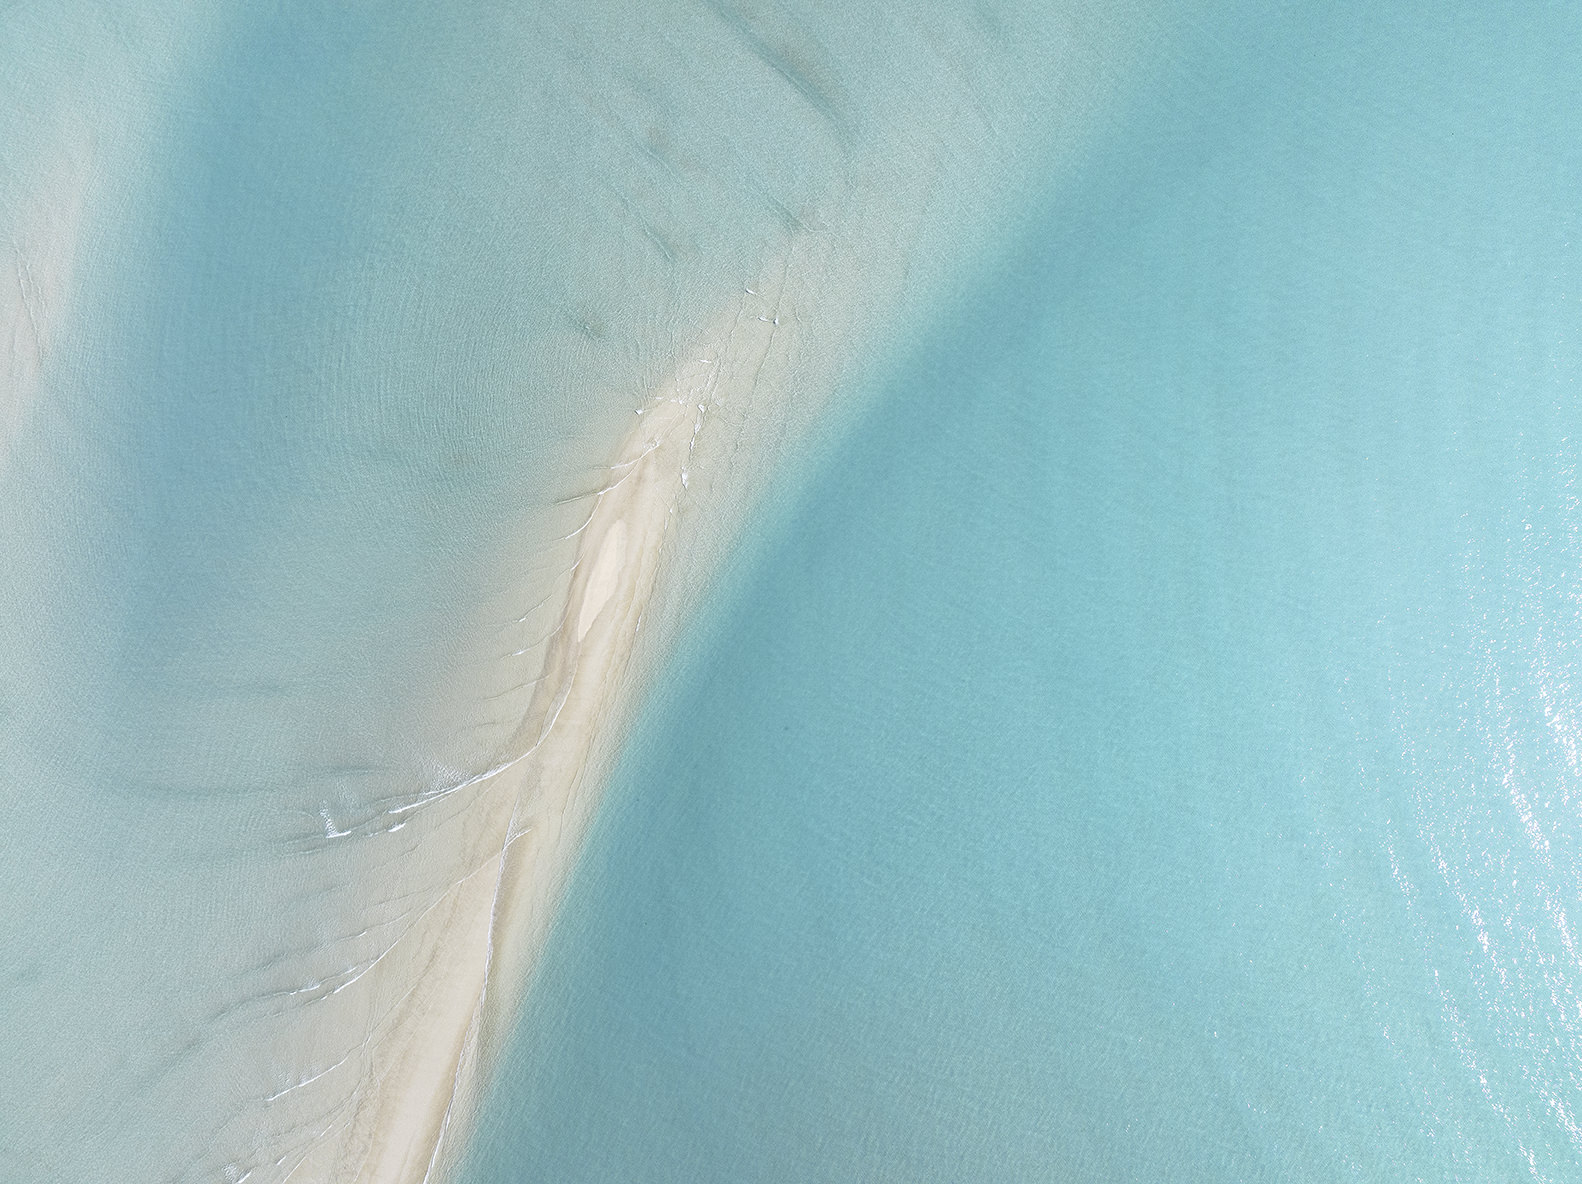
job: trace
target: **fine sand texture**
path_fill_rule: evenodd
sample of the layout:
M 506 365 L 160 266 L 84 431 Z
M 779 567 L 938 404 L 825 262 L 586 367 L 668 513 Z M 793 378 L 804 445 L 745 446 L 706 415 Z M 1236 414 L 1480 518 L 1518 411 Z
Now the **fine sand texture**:
M 18 1140 L 0 1140 L 0 1176 L 313 1184 L 406 1184 L 452 1177 L 491 1064 L 508 1034 L 626 728 L 757 513 L 812 473 L 800 463 L 863 411 L 859 392 L 1011 242 L 1033 199 L 1082 154 L 1148 26 L 1085 0 L 948 13 L 607 4 L 545 6 L 540 81 L 514 59 L 478 76 L 524 108 L 503 114 L 462 87 L 451 107 L 419 98 L 437 147 L 474 148 L 448 124 L 508 127 L 525 144 L 502 192 L 552 178 L 504 214 L 426 157 L 396 168 L 406 120 L 362 157 L 315 158 L 334 213 L 368 250 L 321 244 L 309 215 L 274 226 L 283 276 L 299 277 L 328 250 L 323 309 L 346 319 L 297 357 L 294 290 L 225 286 L 216 255 L 236 227 L 178 250 L 195 214 L 213 214 L 207 161 L 269 104 L 189 129 L 254 51 L 252 14 L 168 4 L 139 41 L 129 14 L 92 42 L 37 7 L 0 13 L 41 23 L 27 95 L 0 123 L 39 142 L 26 159 L 0 146 L 0 486 L 8 495 L 0 536 L 0 646 L 29 742 L 0 746 L 0 772 L 14 784 L 12 896 L 53 885 L 49 906 L 12 917 L 15 948 L 49 952 L 0 1002 L 33 1009 L 2 1046 L 15 1066 L 0 1085 Z M 237 437 L 201 433 L 179 448 L 143 428 L 174 377 L 247 354 L 257 338 L 280 341 L 214 396 L 190 374 L 194 406 Z M 475 503 L 487 525 L 453 549 L 377 545 L 339 524 L 470 519 Z M 317 107 L 280 116 L 277 140 L 383 112 L 383 101 L 344 106 L 338 57 Z M 229 192 L 260 217 L 280 212 L 246 157 Z M 252 411 L 276 413 L 288 465 L 261 467 Z M 495 403 L 548 408 L 533 439 L 496 431 Z M 513 300 L 450 301 L 498 273 L 527 277 Z M 200 498 L 216 503 L 213 535 L 165 521 Z M 469 338 L 455 324 L 498 306 L 527 310 Z M 213 291 L 235 337 L 191 327 Z M 508 338 L 535 345 L 472 367 L 469 351 Z M 493 482 L 464 477 L 474 455 L 506 458 Z M 172 142 L 196 162 L 193 175 L 167 176 Z M 103 805 L 85 837 L 68 826 L 86 801 Z M 129 356 L 128 407 L 116 406 L 112 379 Z M 452 233 L 471 198 L 483 232 Z M 442 88 L 405 44 L 414 83 Z M 380 308 L 402 332 L 366 333 Z M 522 225 L 517 255 L 492 250 Z M 166 570 L 193 555 L 189 582 Z
M 545 934 L 554 906 L 595 804 L 598 777 L 635 681 L 630 661 L 676 524 L 679 499 L 692 481 L 691 465 L 715 404 L 750 394 L 783 328 L 772 295 L 745 290 L 736 309 L 640 408 L 600 487 L 569 500 L 584 511 L 568 540 L 576 546 L 559 594 L 519 623 L 526 628 L 548 620 L 539 672 L 525 685 L 529 706 L 496 763 L 479 775 L 386 808 L 373 829 L 388 834 L 423 825 L 425 864 L 460 869 L 357 980 L 365 1040 L 300 1084 L 308 1145 L 272 1163 L 286 1180 L 408 1181 L 431 1179 L 464 1128 L 490 1038 L 508 1020 L 527 965 Z M 319 1131 L 311 1128 L 313 1085 L 340 1072 L 345 1101 Z M 288 1091 L 272 1102 L 290 1103 Z
M 877 128 L 820 202 L 791 213 L 756 273 L 738 284 L 657 373 L 634 385 L 632 425 L 585 487 L 565 491 L 563 535 L 525 540 L 521 546 L 551 570 L 509 625 L 521 674 L 498 696 L 506 724 L 486 766 L 354 820 L 324 820 L 328 841 L 364 841 L 369 882 L 405 905 L 396 918 L 376 923 L 386 938 L 312 998 L 313 1018 L 282 1026 L 272 1062 L 303 1066 L 295 1082 L 271 1091 L 263 1112 L 238 1112 L 220 1138 L 233 1146 L 257 1131 L 283 1132 L 231 1167 L 235 1178 L 404 1184 L 448 1179 L 459 1160 L 491 1059 L 501 1046 L 587 829 L 629 714 L 658 675 L 688 614 L 706 592 L 774 474 L 793 472 L 795 458 L 859 410 L 838 399 L 942 292 L 940 280 L 964 259 L 1025 182 L 1026 163 L 1000 150 L 979 91 L 952 78 L 915 102 L 893 128 Z M 1073 146 L 1082 140 L 1088 114 L 1074 103 L 1068 129 Z

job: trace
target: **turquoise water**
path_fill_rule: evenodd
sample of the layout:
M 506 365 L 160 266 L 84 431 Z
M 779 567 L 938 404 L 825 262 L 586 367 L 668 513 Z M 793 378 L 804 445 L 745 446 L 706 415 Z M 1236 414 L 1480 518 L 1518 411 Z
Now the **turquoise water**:
M 387 803 L 431 796 L 490 763 L 522 670 L 508 622 L 566 557 L 564 492 L 587 487 L 653 384 L 790 241 L 850 262 L 851 292 L 810 284 L 786 406 L 818 353 L 879 343 L 846 368 L 819 430 L 856 425 L 785 481 L 721 583 L 701 595 L 692 626 L 629 737 L 609 802 L 479 1120 L 466 1181 L 1568 1180 L 1582 1175 L 1582 680 L 1582 499 L 1578 493 L 1582 12 L 1573 5 L 1184 3 L 1169 6 L 732 4 L 0 5 L 0 960 L 0 1180 L 278 1180 L 354 1091 L 333 1069 L 366 1029 L 327 1008 L 440 876 L 412 831 L 371 833 Z M 768 471 L 794 441 L 731 462 Z
M 773 114 L 710 113 L 691 163 L 732 183 L 661 186 L 670 162 L 641 139 L 640 73 L 625 73 L 625 103 L 610 91 L 628 48 L 567 30 L 565 12 L 504 6 L 146 5 L 0 6 L 0 253 L 5 279 L 0 385 L 0 1009 L 0 1180 L 235 1178 L 282 1151 L 278 1128 L 335 1117 L 333 1095 L 284 1120 L 268 1100 L 351 1051 L 368 1028 L 356 1019 L 320 1043 L 310 1029 L 330 991 L 371 963 L 438 874 L 406 836 L 335 842 L 399 801 L 455 783 L 494 759 L 503 692 L 524 681 L 521 632 L 505 629 L 567 557 L 547 542 L 576 524 L 551 504 L 601 470 L 658 365 L 762 261 L 779 223 L 762 190 L 796 203 L 810 152 Z M 641 231 L 645 215 L 675 244 L 668 254 Z M 778 131 L 775 160 L 752 144 Z M 349 1093 L 348 1073 L 323 1088 Z
M 1076 38 L 1039 3 L 962 11 L 676 3 L 250 4 L 157 0 L 37 6 L 0 2 L 0 815 L 0 1180 L 303 1181 L 315 1141 L 333 1142 L 380 1084 L 367 1048 L 409 996 L 383 978 L 461 874 L 443 859 L 466 787 L 505 756 L 543 651 L 521 619 L 574 561 L 582 492 L 598 486 L 636 411 L 774 265 L 804 267 L 787 388 L 721 415 L 785 409 L 716 473 L 693 474 L 699 517 L 715 479 L 743 503 L 815 418 L 823 431 L 862 402 L 853 391 L 826 417 L 818 386 L 905 308 L 927 308 L 993 234 L 996 202 L 1012 207 L 1064 138 L 1079 142 L 1140 34 L 1109 7 Z M 712 559 L 699 544 L 685 571 L 706 582 Z
M 1582 827 L 1579 762 L 1582 512 L 1575 481 L 1582 361 L 1577 69 L 1582 19 L 1574 5 L 1197 5 L 1147 93 L 1043 209 L 1007 267 L 978 277 L 888 373 L 874 414 L 782 505 L 694 635 L 678 675 L 641 721 L 488 1105 L 465 1177 L 468 1181 L 1567 1180 L 1582 1174 Z

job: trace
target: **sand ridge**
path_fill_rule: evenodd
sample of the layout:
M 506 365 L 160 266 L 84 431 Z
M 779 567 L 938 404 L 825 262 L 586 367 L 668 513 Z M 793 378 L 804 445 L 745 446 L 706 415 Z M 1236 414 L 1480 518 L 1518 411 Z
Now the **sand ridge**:
M 371 997 L 391 997 L 361 1044 L 320 1074 L 302 1080 L 302 1093 L 348 1067 L 357 1083 L 329 1120 L 315 1129 L 305 1108 L 296 1149 L 270 1158 L 284 1181 L 362 1181 L 379 1184 L 440 1179 L 461 1143 L 488 1058 L 510 1018 L 596 804 L 600 775 L 638 681 L 631 659 L 674 532 L 682 497 L 693 482 L 698 447 L 717 405 L 749 396 L 771 349 L 786 346 L 778 314 L 778 279 L 752 286 L 640 408 L 600 487 L 575 500 L 588 509 L 571 536 L 577 547 L 551 631 L 529 705 L 499 762 L 470 780 L 387 807 L 388 830 L 418 822 L 432 807 L 458 807 L 423 836 L 423 860 L 457 873 L 359 985 Z

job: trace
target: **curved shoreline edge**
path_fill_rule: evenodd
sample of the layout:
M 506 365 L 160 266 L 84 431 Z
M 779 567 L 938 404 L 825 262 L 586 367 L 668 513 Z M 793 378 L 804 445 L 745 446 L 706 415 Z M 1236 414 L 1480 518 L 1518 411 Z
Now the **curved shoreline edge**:
M 464 792 L 459 816 L 427 835 L 424 859 L 459 871 L 402 950 L 389 952 L 375 972 L 388 982 L 367 984 L 377 994 L 410 980 L 398 1004 L 362 1050 L 361 1080 L 348 1115 L 317 1136 L 295 1162 L 282 1162 L 283 1180 L 337 1179 L 394 1183 L 442 1178 L 461 1147 L 496 1040 L 489 1038 L 508 1025 L 598 801 L 605 763 L 643 675 L 632 664 L 638 638 L 657 592 L 684 491 L 692 484 L 699 443 L 711 433 L 713 408 L 749 397 L 771 351 L 785 347 L 791 326 L 782 323 L 767 287 L 743 292 L 741 304 L 641 408 L 601 487 L 581 498 L 590 508 L 576 532 L 577 550 L 530 705 L 500 761 L 470 782 L 395 813 L 411 814 Z

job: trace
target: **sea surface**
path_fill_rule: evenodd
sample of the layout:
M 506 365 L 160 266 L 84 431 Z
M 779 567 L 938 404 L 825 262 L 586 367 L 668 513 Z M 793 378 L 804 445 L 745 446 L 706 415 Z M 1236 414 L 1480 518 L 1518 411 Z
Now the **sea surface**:
M 783 406 L 827 398 L 807 438 L 732 459 L 772 491 L 718 577 L 665 593 L 690 617 L 624 740 L 607 801 L 472 1131 L 465 1184 L 1111 1181 L 1567 1181 L 1582 1178 L 1582 311 L 1582 8 L 1574 3 L 989 3 L 967 6 L 790 3 L 0 4 L 0 659 L 0 1180 L 278 1181 L 355 1090 L 334 1075 L 363 1033 L 322 1019 L 439 875 L 412 834 L 370 833 L 390 805 L 442 796 L 494 759 L 532 660 L 512 621 L 574 550 L 568 494 L 594 487 L 637 406 L 786 246 L 815 240 L 852 284 L 803 309 Z
M 875 384 L 873 412 L 779 501 L 695 626 L 672 677 L 639 722 L 480 1124 L 467 1182 L 1577 1180 L 1582 1171 L 1582 519 L 1576 473 L 1582 424 L 1581 11 L 1575 4 L 1393 4 L 1190 4 L 1154 75 L 1073 176 L 1049 186 L 994 264 L 964 278 L 952 308 L 926 321 Z
M 765 192 L 795 208 L 826 184 L 828 150 L 803 114 L 733 85 L 730 104 L 698 87 L 656 116 L 646 88 L 668 73 L 691 25 L 731 39 L 707 9 L 638 14 L 620 6 L 203 4 L 0 5 L 0 814 L 0 1180 L 237 1180 L 283 1126 L 304 1137 L 277 1099 L 309 1077 L 342 1094 L 348 1077 L 323 1076 L 366 1032 L 354 1023 L 325 1040 L 311 1028 L 326 999 L 374 963 L 411 910 L 426 851 L 402 837 L 361 841 L 391 803 L 419 800 L 491 766 L 536 653 L 515 620 L 574 556 L 575 494 L 594 486 L 665 364 L 770 257 L 782 219 Z M 335 1099 L 314 1100 L 313 1130 L 336 1117 Z
M 435 908 L 474 869 L 458 856 L 462 790 L 507 766 L 548 638 L 531 614 L 565 591 L 586 509 L 640 410 L 743 316 L 774 327 L 786 389 L 760 389 L 721 412 L 720 472 L 677 473 L 698 526 L 685 560 L 698 583 L 672 588 L 644 619 L 652 637 L 704 596 L 713 557 L 702 543 L 708 489 L 730 489 L 738 519 L 814 419 L 829 436 L 875 391 L 851 389 L 825 417 L 830 371 L 884 368 L 870 341 L 959 282 L 954 262 L 997 253 L 995 203 L 1013 220 L 1067 143 L 1091 137 L 1104 95 L 1129 89 L 1130 6 L 1003 4 L 972 10 L 598 0 L 357 5 L 177 0 L 0 3 L 0 1182 L 99 1179 L 300 1183 L 386 1080 L 370 1051 L 404 1015 Z M 747 313 L 768 279 L 802 303 Z M 428 1112 L 447 1114 L 443 1046 Z

